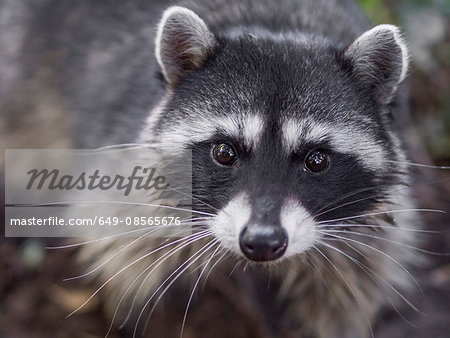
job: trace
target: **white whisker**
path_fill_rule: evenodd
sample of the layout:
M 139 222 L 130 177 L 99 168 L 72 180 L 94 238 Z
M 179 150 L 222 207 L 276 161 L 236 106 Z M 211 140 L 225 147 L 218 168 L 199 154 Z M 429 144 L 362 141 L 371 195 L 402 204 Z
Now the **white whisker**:
M 187 241 L 183 242 L 175 248 L 171 249 L 171 250 L 160 257 L 147 268 L 138 276 L 140 276 L 151 267 L 156 263 L 158 263 L 152 268 L 141 282 L 138 288 L 135 293 L 130 309 L 126 317 L 120 326 L 120 328 L 124 327 L 130 316 L 131 316 L 132 310 L 139 294 L 147 279 L 151 276 L 152 272 L 166 260 L 174 254 L 197 241 L 204 239 L 211 235 L 210 231 L 206 231 L 199 236 L 193 237 Z
M 202 289 L 204 288 L 209 277 L 215 267 L 223 260 L 227 253 L 227 249 L 223 248 L 222 247 L 221 252 L 223 251 L 223 253 L 216 261 L 211 267 L 206 276 L 205 277 Z
M 317 224 L 323 224 L 347 220 L 364 217 L 381 215 L 386 214 L 405 212 L 431 212 L 442 213 L 446 213 L 445 211 L 441 210 L 434 209 L 430 209 L 422 208 L 424 209 L 416 208 L 412 208 L 410 209 L 402 209 L 394 210 L 379 212 L 368 213 L 359 215 L 352 216 L 340 218 L 329 220 L 317 222 Z
M 173 188 L 169 187 L 166 189 L 174 191 L 188 197 L 200 202 L 204 205 L 205 205 L 215 210 L 221 212 L 219 211 L 226 212 L 223 210 L 219 209 L 215 207 L 210 204 L 207 203 L 191 194 L 191 195 L 184 193 L 178 189 Z
M 180 338 L 184 337 L 183 336 L 184 329 L 188 313 L 189 307 L 198 284 L 199 284 L 200 280 L 208 265 L 211 261 L 212 259 L 220 248 L 220 246 L 217 246 L 216 250 L 212 253 L 210 258 L 207 261 L 205 265 L 199 275 L 193 287 L 192 291 L 188 300 L 183 318 L 181 330 L 180 334 Z
M 375 198 L 378 196 L 376 195 L 372 195 L 361 198 L 347 202 L 337 206 L 330 209 L 325 209 L 327 208 L 342 200 L 346 200 L 345 199 L 358 194 L 364 192 L 372 190 L 379 188 L 378 186 L 362 189 L 360 189 L 351 193 L 341 197 L 328 204 L 324 207 L 319 210 L 317 214 L 311 215 L 311 217 L 318 218 L 317 217 L 325 214 L 340 208 L 360 202 L 368 199 Z
M 153 250 L 150 252 L 133 261 L 121 269 L 106 281 L 82 304 L 68 315 L 65 317 L 67 318 L 71 316 L 77 312 L 83 307 L 102 289 L 112 280 L 118 275 L 130 267 L 135 264 L 156 252 L 160 250 L 177 242 L 177 241 L 173 241 L 163 246 Z M 184 239 L 180 239 L 179 241 L 183 240 Z
M 153 293 L 148 299 L 142 308 L 136 322 L 133 334 L 133 338 L 136 338 L 137 329 L 141 318 L 146 308 L 149 304 L 158 291 L 163 287 L 165 283 L 181 269 L 182 269 L 163 290 L 159 296 L 156 300 L 153 306 L 150 311 L 149 316 L 145 325 L 144 330 L 145 331 L 148 322 L 156 306 L 162 297 L 171 285 L 189 268 L 205 253 L 213 246 L 216 244 L 217 240 L 211 240 L 184 262 L 164 280 L 161 284 Z M 191 262 L 188 264 L 186 263 Z
M 62 281 L 68 281 L 82 278 L 87 276 L 93 273 L 99 269 L 104 266 L 115 257 L 135 243 L 153 233 L 157 231 L 162 229 L 157 229 L 148 232 L 135 239 L 123 247 L 99 265 L 87 272 L 81 275 L 73 277 L 66 278 Z M 183 231 L 179 232 L 177 232 L 177 234 L 182 233 L 187 231 L 191 231 L 191 229 L 184 229 Z
M 377 236 L 369 234 L 362 233 L 350 231 L 333 229 L 327 229 L 329 230 L 325 230 L 327 234 L 334 233 L 349 234 L 366 237 L 381 240 L 398 245 L 425 253 L 434 255 L 443 256 L 450 255 L 450 253 L 439 253 L 430 251 L 400 242 Z
M 322 241 L 317 241 L 321 244 L 340 253 L 349 259 L 362 269 L 363 269 L 363 271 L 366 269 L 370 271 L 374 276 L 378 278 L 388 286 L 400 297 L 414 310 L 420 313 L 423 313 L 399 291 L 383 278 L 372 269 L 367 266 L 367 265 L 360 262 L 356 259 L 343 251 L 337 248 Z M 376 282 L 374 278 L 366 271 L 367 275 L 373 280 Z M 395 305 L 391 302 L 391 303 L 394 307 L 395 309 Z M 400 313 L 398 314 L 403 317 Z
M 356 228 L 373 228 L 388 229 L 414 232 L 425 233 L 441 234 L 445 232 L 446 231 L 439 231 L 425 230 L 409 228 L 405 228 L 396 226 L 384 226 L 368 224 L 363 224 L 343 223 L 341 224 L 330 224 L 320 225 L 316 227 L 319 228 L 332 228 L 336 227 L 349 228 L 353 227 Z
M 327 260 L 339 275 L 346 285 L 351 292 L 356 301 L 361 309 L 367 323 L 368 324 L 371 335 L 372 338 L 374 338 L 372 327 L 365 311 L 361 303 L 354 290 L 350 285 L 336 266 L 321 250 L 316 247 L 318 246 L 313 245 L 314 248 Z
M 402 164 L 410 166 L 422 167 L 425 168 L 438 169 L 442 169 L 446 170 L 450 169 L 450 166 L 439 166 L 429 165 L 417 163 L 410 162 L 406 162 L 391 160 L 386 160 L 386 162 Z
M 121 304 L 132 287 L 139 279 L 145 272 L 154 266 L 154 268 L 149 272 L 148 276 L 161 264 L 172 255 L 189 245 L 198 240 L 200 240 L 210 235 L 206 230 L 204 233 L 200 233 L 192 234 L 184 238 L 183 237 L 183 241 L 153 262 L 142 271 L 131 283 L 127 288 L 120 299 L 115 309 L 111 323 L 106 337 L 108 336 L 111 330 Z M 142 286 L 145 281 L 143 281 L 137 290 L 129 311 L 126 317 L 123 322 L 119 327 L 120 330 L 126 323 L 131 315 L 132 309 L 135 303 L 138 294 Z M 177 242 L 181 242 L 178 239 Z
M 51 250 L 64 249 L 77 247 L 89 244 L 114 238 L 119 237 L 130 234 L 147 230 L 151 228 L 154 229 L 166 229 L 170 227 L 191 227 L 188 229 L 193 231 L 200 228 L 199 225 L 192 229 L 192 225 L 197 225 L 193 222 L 183 222 L 185 223 L 166 225 L 154 226 L 154 225 L 137 229 L 132 230 L 109 236 L 98 238 L 91 240 L 80 242 L 65 245 L 57 246 L 48 246 L 44 248 Z
M 62 201 L 42 203 L 21 204 L 19 205 L 24 207 L 31 206 L 49 206 L 54 205 L 77 204 L 96 204 L 94 203 L 103 204 L 119 204 L 123 205 L 144 206 L 153 207 L 173 210 L 180 211 L 190 212 L 203 215 L 210 216 L 216 216 L 213 214 L 209 213 L 190 209 L 182 208 L 171 206 L 166 205 L 136 202 L 123 201 L 111 200 L 101 200 L 95 201 L 97 200 L 79 201 L 74 200 L 72 201 Z
M 360 245 L 364 246 L 373 250 L 377 252 L 391 260 L 401 268 L 414 282 L 423 295 L 423 291 L 418 282 L 406 268 L 394 258 L 382 251 L 374 247 L 362 242 L 349 238 L 337 235 L 330 233 L 323 232 L 323 233 L 333 237 L 341 239 L 345 241 L 350 241 Z

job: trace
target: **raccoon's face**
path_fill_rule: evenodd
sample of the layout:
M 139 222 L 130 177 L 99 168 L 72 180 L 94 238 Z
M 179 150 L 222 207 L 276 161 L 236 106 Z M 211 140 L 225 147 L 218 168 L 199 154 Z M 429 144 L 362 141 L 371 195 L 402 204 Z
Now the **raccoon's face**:
M 301 36 L 290 38 L 264 33 L 259 37 L 249 33 L 231 37 L 213 35 L 202 20 L 190 10 L 174 6 L 165 13 L 159 28 L 156 51 L 158 60 L 169 87 L 169 93 L 163 108 L 159 109 L 153 129 L 157 140 L 175 152 L 185 149 L 192 150 L 193 196 L 194 208 L 216 214 L 208 221 L 209 227 L 224 247 L 253 261 L 270 261 L 293 256 L 311 248 L 320 237 L 320 221 L 342 223 L 344 218 L 352 217 L 375 210 L 388 199 L 387 191 L 397 180 L 398 174 L 392 160 L 399 160 L 398 142 L 389 125 L 389 108 L 398 85 L 404 78 L 407 65 L 406 50 L 395 26 L 381 25 L 365 33 L 349 46 L 340 50 L 331 46 L 327 41 Z

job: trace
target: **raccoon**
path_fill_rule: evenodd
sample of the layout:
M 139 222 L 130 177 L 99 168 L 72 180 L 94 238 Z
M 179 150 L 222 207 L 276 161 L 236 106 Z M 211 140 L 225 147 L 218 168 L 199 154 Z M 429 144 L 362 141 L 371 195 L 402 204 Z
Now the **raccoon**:
M 61 91 L 69 110 L 77 112 L 75 135 L 77 147 L 90 147 L 115 144 L 159 145 L 175 161 L 189 150 L 192 154 L 193 233 L 170 246 L 165 238 L 151 237 L 133 241 L 123 238 L 95 242 L 80 249 L 80 263 L 90 266 L 105 293 L 113 320 L 134 318 L 134 333 L 138 334 L 145 312 L 162 298 L 167 304 L 178 301 L 168 289 L 172 284 L 189 293 L 207 273 L 210 280 L 220 276 L 234 287 L 240 287 L 229 275 L 236 263 L 244 265 L 241 274 L 263 276 L 277 287 L 276 301 L 281 304 L 283 321 L 295 328 L 299 336 L 328 337 L 366 337 L 370 335 L 378 313 L 383 306 L 395 307 L 399 300 L 409 303 L 405 293 L 417 286 L 408 269 L 421 261 L 414 248 L 420 243 L 417 234 L 421 226 L 411 195 L 407 156 L 401 141 L 398 119 L 405 113 L 406 93 L 403 83 L 408 71 L 408 50 L 398 27 L 387 24 L 371 27 L 353 2 L 344 0 L 327 1 L 323 0 L 243 1 L 195 0 L 168 7 L 163 3 L 73 5 L 65 2 L 43 6 L 41 13 L 52 13 L 47 29 L 54 27 L 60 15 L 68 18 L 49 44 L 62 50 L 59 73 L 64 81 Z M 85 15 L 94 19 L 79 23 Z

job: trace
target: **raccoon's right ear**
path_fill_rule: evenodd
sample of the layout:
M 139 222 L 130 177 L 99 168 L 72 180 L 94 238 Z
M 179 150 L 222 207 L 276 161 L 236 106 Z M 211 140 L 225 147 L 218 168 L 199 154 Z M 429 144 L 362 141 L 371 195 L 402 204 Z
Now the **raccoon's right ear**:
M 156 46 L 155 51 L 157 60 L 161 68 L 163 74 L 166 80 L 170 85 L 174 85 L 178 82 L 185 72 L 193 70 L 201 66 L 206 57 L 216 43 L 216 39 L 210 31 L 203 20 L 196 14 L 192 11 L 186 8 L 177 6 L 172 6 L 165 11 L 159 24 L 156 39 Z

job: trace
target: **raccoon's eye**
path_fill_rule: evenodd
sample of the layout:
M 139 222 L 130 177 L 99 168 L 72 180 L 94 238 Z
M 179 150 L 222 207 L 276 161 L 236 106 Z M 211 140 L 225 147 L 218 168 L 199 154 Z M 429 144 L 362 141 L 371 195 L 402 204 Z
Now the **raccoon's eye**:
M 237 159 L 237 157 L 236 153 L 234 149 L 231 145 L 224 143 L 220 143 L 222 144 L 215 145 L 212 149 L 212 155 L 215 160 L 220 164 L 226 166 L 232 166 L 236 163 Z
M 312 150 L 314 151 L 309 152 L 305 160 L 305 168 L 309 171 L 315 173 L 321 172 L 327 169 L 329 164 L 329 157 L 323 152 L 316 150 Z

